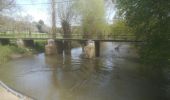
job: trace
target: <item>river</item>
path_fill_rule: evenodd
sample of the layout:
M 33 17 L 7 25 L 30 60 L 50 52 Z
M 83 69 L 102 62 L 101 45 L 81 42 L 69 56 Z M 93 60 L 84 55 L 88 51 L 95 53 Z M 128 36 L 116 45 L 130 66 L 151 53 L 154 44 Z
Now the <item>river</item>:
M 5 83 L 16 90 L 27 95 L 36 99 L 37 100 L 163 100 L 159 98 L 161 98 L 163 93 L 160 88 L 151 81 L 142 75 L 139 70 L 142 65 L 137 59 L 137 54 L 133 48 L 133 44 L 125 43 L 103 43 L 101 47 L 101 56 L 98 58 L 90 59 L 86 59 L 82 57 L 82 48 L 74 48 L 71 52 L 71 56 L 64 55 L 64 56 L 60 55 L 56 56 L 46 56 L 42 53 L 35 55 L 30 56 L 19 59 L 13 60 L 4 65 L 0 67 L 0 79 Z M 115 46 L 121 45 L 119 50 L 115 50 Z

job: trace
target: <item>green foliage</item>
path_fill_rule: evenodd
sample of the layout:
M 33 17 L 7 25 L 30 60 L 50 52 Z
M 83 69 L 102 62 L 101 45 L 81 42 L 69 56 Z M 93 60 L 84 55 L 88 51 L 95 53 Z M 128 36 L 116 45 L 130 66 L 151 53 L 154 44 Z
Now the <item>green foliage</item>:
M 77 0 L 76 4 L 76 8 L 79 13 L 80 16 L 82 20 L 81 19 L 82 29 L 84 34 L 92 34 L 107 33 L 107 32 L 109 28 L 106 22 L 105 17 L 104 2 L 104 0 Z
M 0 44 L 0 64 L 2 64 L 9 60 L 9 55 L 13 54 L 12 53 L 12 49 L 11 51 L 10 46 L 1 46 Z
M 142 39 L 146 41 L 140 49 L 141 59 L 142 57 L 143 62 L 144 62 L 151 65 L 160 67 L 168 66 L 170 63 L 168 59 L 170 59 L 170 27 L 169 29 L 170 23 L 170 5 L 169 1 L 165 0 L 117 0 L 117 6 L 119 15 L 125 19 L 128 25 L 134 29 L 137 37 Z
M 36 40 L 35 43 L 35 48 L 34 49 L 38 52 L 44 52 L 45 48 L 46 41 L 42 40 Z
M 14 46 L 8 46 L 8 48 L 13 52 L 11 53 L 16 53 L 23 54 L 27 52 L 27 49 L 25 48 L 21 48 Z
M 41 33 L 47 33 L 48 31 L 48 29 L 44 23 L 44 21 L 43 20 L 39 20 L 38 23 L 35 23 L 37 28 L 40 34 Z
M 118 20 L 114 22 L 111 26 L 111 34 L 116 35 L 134 35 L 133 29 L 127 25 L 125 21 L 123 20 Z
M 22 48 L 19 48 L 15 46 L 1 46 L 0 44 L 0 64 L 2 64 L 6 62 L 10 59 L 11 54 L 17 53 L 22 54 L 27 52 L 27 50 Z

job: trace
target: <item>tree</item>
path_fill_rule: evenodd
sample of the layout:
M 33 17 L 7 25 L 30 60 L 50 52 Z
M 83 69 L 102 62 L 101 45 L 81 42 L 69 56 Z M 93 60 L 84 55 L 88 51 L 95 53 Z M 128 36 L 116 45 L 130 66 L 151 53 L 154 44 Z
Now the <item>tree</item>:
M 170 27 L 169 29 L 170 23 L 170 2 L 166 0 L 116 0 L 117 6 L 119 15 L 126 20 L 126 23 L 135 30 L 135 33 L 137 37 L 143 39 L 145 42 L 139 51 L 140 51 L 141 57 L 144 63 L 145 62 L 147 64 L 151 64 L 151 65 L 159 67 L 162 66 L 168 66 L 170 63 L 170 52 L 169 54 L 170 48 Z
M 58 8 L 57 12 L 58 10 L 58 15 L 61 22 L 62 30 L 63 30 L 64 38 L 71 38 L 71 23 L 73 20 L 74 15 L 73 8 L 73 4 L 71 1 L 67 2 L 60 4 L 57 6 Z M 67 54 L 71 54 L 71 42 L 67 41 L 64 41 L 64 49 L 66 53 Z
M 44 21 L 43 20 L 39 20 L 36 26 L 37 26 L 38 31 L 41 33 L 43 33 L 42 29 L 44 24 Z
M 51 13 L 52 20 L 52 38 L 55 38 L 56 36 L 56 5 L 55 0 L 50 0 L 51 2 L 52 15 Z
M 7 16 L 0 15 L 0 31 L 2 32 L 6 32 L 12 30 L 13 30 L 13 25 L 15 22 L 13 19 Z
M 0 0 L 0 29 L 4 31 L 8 30 L 7 29 L 7 27 L 5 29 L 5 26 L 10 26 L 12 25 L 8 23 L 12 22 L 11 21 L 11 18 L 7 17 L 8 18 L 4 18 L 7 16 L 4 16 L 4 12 L 10 10 L 13 6 L 14 8 L 15 2 L 15 0 Z
M 35 24 L 37 28 L 39 33 L 49 33 L 49 27 L 48 29 L 47 24 L 46 26 L 43 20 L 39 20 L 38 22 L 34 22 L 34 24 Z
M 1 11 L 12 9 L 10 8 L 14 7 L 15 3 L 15 0 L 0 0 L 0 12 L 3 12 Z
M 70 1 L 68 2 L 67 2 L 60 4 L 57 5 L 58 9 L 58 13 L 57 13 L 59 17 L 61 24 L 63 32 L 65 36 L 65 37 L 69 37 L 69 36 L 71 33 L 71 23 L 73 19 L 74 15 L 73 9 L 72 6 L 73 3 Z
M 81 19 L 81 23 L 83 32 L 85 35 L 98 35 L 102 33 L 105 33 L 107 30 L 108 29 L 107 24 L 105 18 L 104 2 L 104 0 L 77 0 L 76 8 L 78 9 L 77 12 L 78 10 Z
M 111 26 L 111 34 L 114 35 L 133 35 L 134 33 L 132 28 L 128 26 L 126 22 L 124 20 L 120 19 L 116 20 L 115 20 L 113 24 Z

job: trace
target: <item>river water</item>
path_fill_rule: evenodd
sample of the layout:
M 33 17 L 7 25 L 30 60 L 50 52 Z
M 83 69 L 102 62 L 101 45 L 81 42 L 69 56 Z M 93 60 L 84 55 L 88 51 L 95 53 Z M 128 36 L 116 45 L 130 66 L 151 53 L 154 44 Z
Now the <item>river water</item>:
M 0 67 L 0 79 L 5 83 L 16 90 L 29 96 L 37 100 L 163 100 L 159 98 L 161 98 L 163 93 L 160 88 L 151 81 L 141 75 L 139 70 L 142 65 L 138 62 L 137 58 L 137 54 L 133 48 L 132 44 L 124 43 L 102 43 L 101 46 L 101 54 L 100 58 L 86 59 L 82 57 L 82 48 L 74 48 L 71 52 L 71 56 L 64 55 L 64 56 L 60 55 L 56 56 L 45 56 L 44 53 L 39 54 L 14 60 Z M 121 45 L 119 49 L 115 51 L 115 46 Z

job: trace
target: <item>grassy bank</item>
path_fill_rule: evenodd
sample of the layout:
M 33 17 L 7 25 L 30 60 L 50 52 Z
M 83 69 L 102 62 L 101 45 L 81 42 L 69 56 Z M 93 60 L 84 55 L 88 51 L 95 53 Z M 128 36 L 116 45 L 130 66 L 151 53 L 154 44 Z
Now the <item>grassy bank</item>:
M 13 45 L 5 45 L 7 46 L 0 45 L 0 65 L 5 63 L 11 59 L 12 58 L 17 58 L 19 56 L 28 54 L 33 53 L 37 53 L 44 52 L 45 48 L 46 41 L 42 40 L 43 41 L 38 40 L 40 41 L 35 41 L 35 47 L 33 49 L 21 48 L 18 47 Z M 72 48 L 80 47 L 81 46 L 79 42 L 72 42 L 71 45 Z
M 19 48 L 15 46 L 4 46 L 0 45 L 0 64 L 4 64 L 5 63 L 9 60 L 11 59 L 11 55 L 16 54 L 24 54 L 29 52 L 27 49 Z

